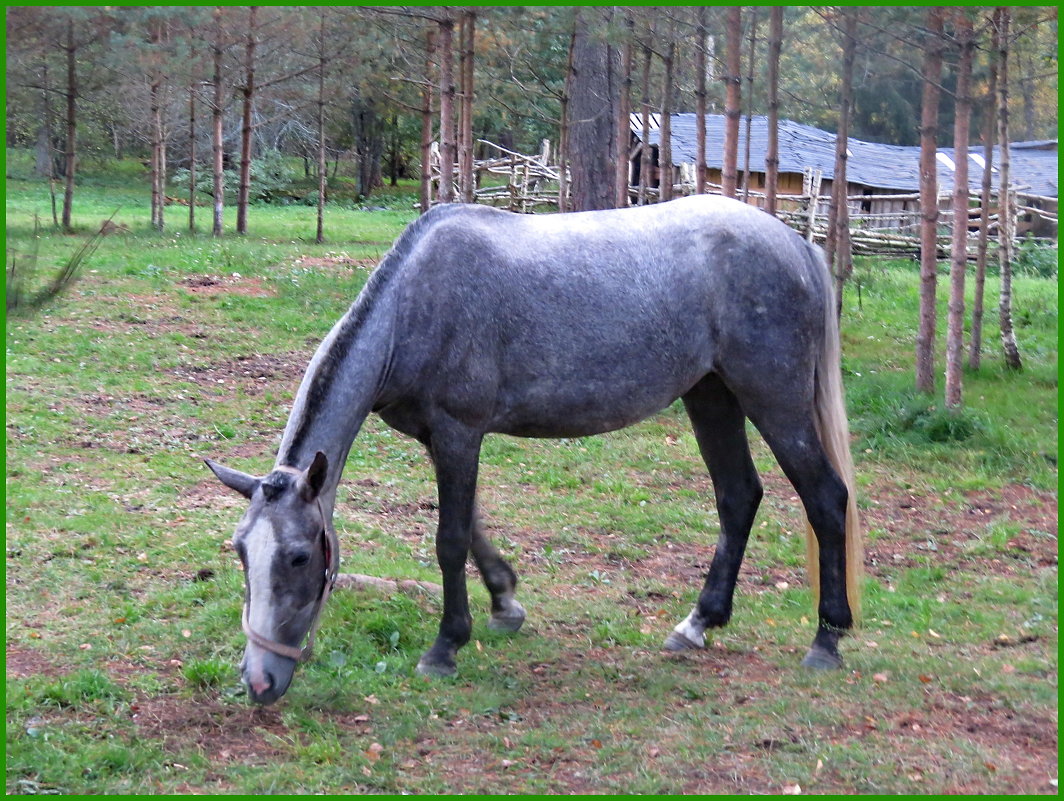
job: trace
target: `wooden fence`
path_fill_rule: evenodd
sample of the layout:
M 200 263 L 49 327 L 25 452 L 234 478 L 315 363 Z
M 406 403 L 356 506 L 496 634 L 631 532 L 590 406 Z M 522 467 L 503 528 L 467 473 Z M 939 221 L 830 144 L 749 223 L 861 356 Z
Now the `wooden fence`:
M 520 154 L 486 140 L 478 140 L 481 150 L 490 156 L 474 162 L 475 202 L 506 208 L 514 212 L 531 213 L 542 207 L 558 209 L 561 167 L 550 164 L 550 143 L 545 139 L 540 153 L 535 155 Z M 854 255 L 918 256 L 919 251 L 920 204 L 918 192 L 891 194 L 860 194 L 848 196 L 850 237 Z M 777 195 L 777 216 L 812 241 L 822 244 L 826 237 L 831 197 L 821 193 L 821 176 L 819 170 L 806 169 L 802 193 Z M 1020 235 L 1035 228 L 1052 228 L 1051 240 L 1056 240 L 1057 198 L 1036 196 L 1019 192 L 1011 198 L 1017 220 L 1012 230 Z M 943 258 L 950 252 L 953 221 L 952 194 L 939 194 L 938 247 Z M 672 194 L 677 197 L 694 193 L 694 165 L 682 165 Z M 432 196 L 437 198 L 440 175 L 438 147 L 434 147 L 430 164 Z M 977 231 L 981 212 L 978 197 L 971 197 L 967 223 L 971 231 Z M 766 195 L 762 192 L 741 189 L 738 197 L 753 205 L 764 208 Z M 997 196 L 991 198 L 990 220 L 991 240 L 996 239 L 998 216 Z M 647 202 L 658 202 L 660 188 L 643 188 Z M 630 203 L 638 203 L 640 187 L 629 187 Z M 721 186 L 706 182 L 706 192 L 720 195 Z M 973 235 L 970 248 L 976 247 Z

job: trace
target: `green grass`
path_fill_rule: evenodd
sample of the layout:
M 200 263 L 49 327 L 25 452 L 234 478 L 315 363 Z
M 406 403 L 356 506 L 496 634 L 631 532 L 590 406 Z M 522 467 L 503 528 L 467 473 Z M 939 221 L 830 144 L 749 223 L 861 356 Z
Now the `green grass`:
M 815 676 L 796 668 L 812 633 L 812 598 L 802 583 L 801 521 L 790 492 L 755 434 L 755 458 L 769 489 L 755 524 L 731 623 L 702 654 L 666 658 L 657 647 L 694 600 L 718 530 L 712 494 L 682 409 L 676 405 L 637 427 L 603 437 L 554 441 L 488 437 L 482 456 L 481 501 L 494 540 L 514 561 L 529 620 L 517 636 L 486 629 L 487 592 L 471 580 L 475 626 L 456 679 L 427 682 L 412 671 L 438 624 L 438 599 L 338 591 L 328 605 L 312 661 L 300 668 L 285 701 L 266 711 L 250 710 L 236 674 L 244 643 L 239 623 L 242 577 L 227 543 L 244 503 L 213 482 L 200 460 L 207 456 L 258 474 L 268 467 L 306 360 L 413 212 L 330 208 L 325 246 L 312 245 L 313 208 L 255 206 L 246 239 L 148 231 L 143 177 L 132 169 L 119 177 L 89 174 L 78 192 L 75 221 L 82 237 L 117 207 L 133 233 L 107 238 L 67 296 L 34 318 L 8 320 L 7 787 L 9 793 L 781 792 L 786 785 L 824 793 L 1055 792 L 1057 601 L 1055 565 L 1040 564 L 1015 544 L 1055 546 L 1055 536 L 1005 512 L 968 521 L 969 493 L 998 499 L 1006 489 L 1050 492 L 1056 487 L 1056 279 L 1025 275 L 1016 278 L 1018 335 L 1027 365 L 1018 375 L 1001 368 L 990 328 L 982 371 L 965 375 L 966 410 L 957 420 L 911 391 L 917 278 L 908 265 L 861 262 L 844 313 L 844 368 L 870 552 L 863 628 L 845 643 L 846 672 Z M 336 509 L 345 571 L 438 582 L 433 545 L 435 489 L 422 448 L 373 417 L 352 447 Z M 47 192 L 9 161 L 8 251 L 29 252 L 33 212 L 47 217 Z M 48 276 L 80 239 L 46 232 L 39 242 L 40 277 Z M 263 292 L 194 293 L 187 278 L 233 275 L 236 286 Z M 917 497 L 930 529 L 895 508 L 899 491 Z M 964 531 L 935 531 L 938 520 L 963 523 Z M 1053 764 L 1025 756 L 1053 750 Z

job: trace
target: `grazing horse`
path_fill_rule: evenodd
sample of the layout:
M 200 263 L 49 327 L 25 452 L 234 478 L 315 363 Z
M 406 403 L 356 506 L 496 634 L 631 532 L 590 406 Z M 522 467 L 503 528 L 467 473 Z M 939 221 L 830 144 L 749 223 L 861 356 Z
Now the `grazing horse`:
M 331 523 L 337 487 L 352 442 L 370 412 L 426 446 L 436 472 L 439 515 L 436 549 L 443 580 L 443 610 L 437 638 L 416 666 L 421 675 L 454 675 L 456 654 L 471 636 L 465 565 L 471 552 L 491 596 L 490 628 L 517 631 L 526 613 L 515 597 L 516 575 L 487 540 L 474 507 L 482 438 L 490 432 L 526 437 L 581 437 L 627 427 L 682 399 L 714 487 L 720 522 L 719 542 L 696 606 L 664 641 L 669 651 L 704 647 L 704 631 L 728 622 L 737 575 L 762 490 L 748 447 L 744 420 L 753 421 L 805 505 L 810 578 L 819 595 L 819 626 L 803 664 L 817 668 L 839 667 L 838 638 L 852 626 L 862 561 L 839 360 L 839 340 L 830 277 L 820 251 L 773 217 L 740 202 L 713 196 L 693 196 L 647 207 L 539 216 L 520 215 L 467 204 L 434 207 L 405 230 L 313 356 L 297 393 L 272 471 L 262 479 L 207 461 L 219 480 L 251 501 L 233 539 L 245 571 L 244 630 L 249 638 L 241 670 L 254 702 L 273 703 L 287 691 L 296 663 L 309 655 L 318 617 L 336 574 L 339 551 Z

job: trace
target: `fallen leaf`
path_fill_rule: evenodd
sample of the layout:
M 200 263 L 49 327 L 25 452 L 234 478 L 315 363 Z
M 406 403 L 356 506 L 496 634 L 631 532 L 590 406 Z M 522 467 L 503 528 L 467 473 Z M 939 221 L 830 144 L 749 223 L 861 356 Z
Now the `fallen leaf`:
M 802 789 L 799 784 L 796 783 L 792 785 L 784 785 L 782 789 L 782 794 L 787 795 L 798 795 L 802 793 Z
M 368 703 L 375 705 L 379 703 L 379 700 L 375 696 L 371 694 L 363 699 Z
M 995 764 L 988 762 L 984 762 L 984 766 L 992 773 L 996 772 L 997 768 Z
M 79 648 L 83 650 L 87 650 L 92 648 L 92 647 L 91 643 L 84 643 L 80 645 L 79 644 Z
M 383 750 L 383 746 L 374 741 L 364 753 L 371 762 L 376 762 L 380 757 Z
M 36 631 L 32 631 L 28 633 L 28 636 L 33 639 L 39 639 L 43 636 L 38 632 Z
M 190 638 L 192 633 L 189 629 L 184 629 L 180 632 L 184 638 Z
M 936 632 L 932 629 L 928 629 L 928 634 L 932 637 L 937 639 L 942 637 L 941 636 L 941 635 Z
M 601 741 L 597 739 L 592 739 L 590 742 L 591 746 L 596 749 L 601 749 L 603 746 Z
M 476 641 L 475 642 L 475 647 L 478 652 L 483 652 L 483 647 L 480 641 L 478 640 Z
M 1002 671 L 1007 674 L 1014 673 L 1016 669 L 1014 665 L 1006 663 L 1002 667 Z
M 816 765 L 814 772 L 815 773 L 819 773 L 823 768 L 823 761 L 820 759 L 818 759 Z
M 360 769 L 364 776 L 368 777 L 372 775 L 372 772 L 370 768 L 366 766 L 364 766 Z
M 933 677 L 929 675 L 925 674 L 920 674 L 917 679 L 923 683 L 929 683 L 933 681 Z
M 875 641 L 867 640 L 869 641 L 865 641 L 865 645 L 870 648 L 877 648 L 879 644 Z
M 881 672 L 873 674 L 873 681 L 879 683 L 883 683 L 889 681 L 889 673 L 885 672 Z

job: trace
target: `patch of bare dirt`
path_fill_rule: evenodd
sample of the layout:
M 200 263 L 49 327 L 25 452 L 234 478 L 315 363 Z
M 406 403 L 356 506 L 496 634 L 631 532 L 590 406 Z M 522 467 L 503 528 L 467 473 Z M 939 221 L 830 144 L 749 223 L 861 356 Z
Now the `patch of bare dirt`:
M 289 387 L 294 389 L 303 375 L 309 356 L 299 351 L 276 354 L 249 354 L 240 356 L 235 359 L 216 363 L 202 364 L 185 364 L 171 369 L 170 373 L 177 378 L 202 388 L 211 390 L 212 394 L 233 392 L 238 385 L 244 394 L 254 397 L 263 394 L 266 388 Z
M 328 254 L 322 257 L 312 256 L 300 256 L 294 262 L 295 267 L 304 269 L 323 270 L 345 269 L 350 270 L 361 268 L 371 270 L 377 266 L 379 260 L 373 259 L 354 259 L 345 255 L 336 254 L 332 255 Z
M 276 296 L 276 291 L 268 287 L 261 278 L 243 276 L 238 273 L 233 273 L 229 275 L 205 275 L 193 276 L 182 279 L 177 283 L 196 295 L 212 296 L 224 294 L 229 294 L 263 298 Z
M 288 731 L 277 708 L 225 704 L 205 698 L 197 698 L 195 702 L 168 696 L 140 699 L 133 705 L 132 718 L 139 730 L 146 738 L 162 743 L 167 750 L 177 753 L 190 748 L 196 749 L 222 768 L 225 764 L 259 765 L 268 764 L 286 752 L 277 742 L 285 737 Z

